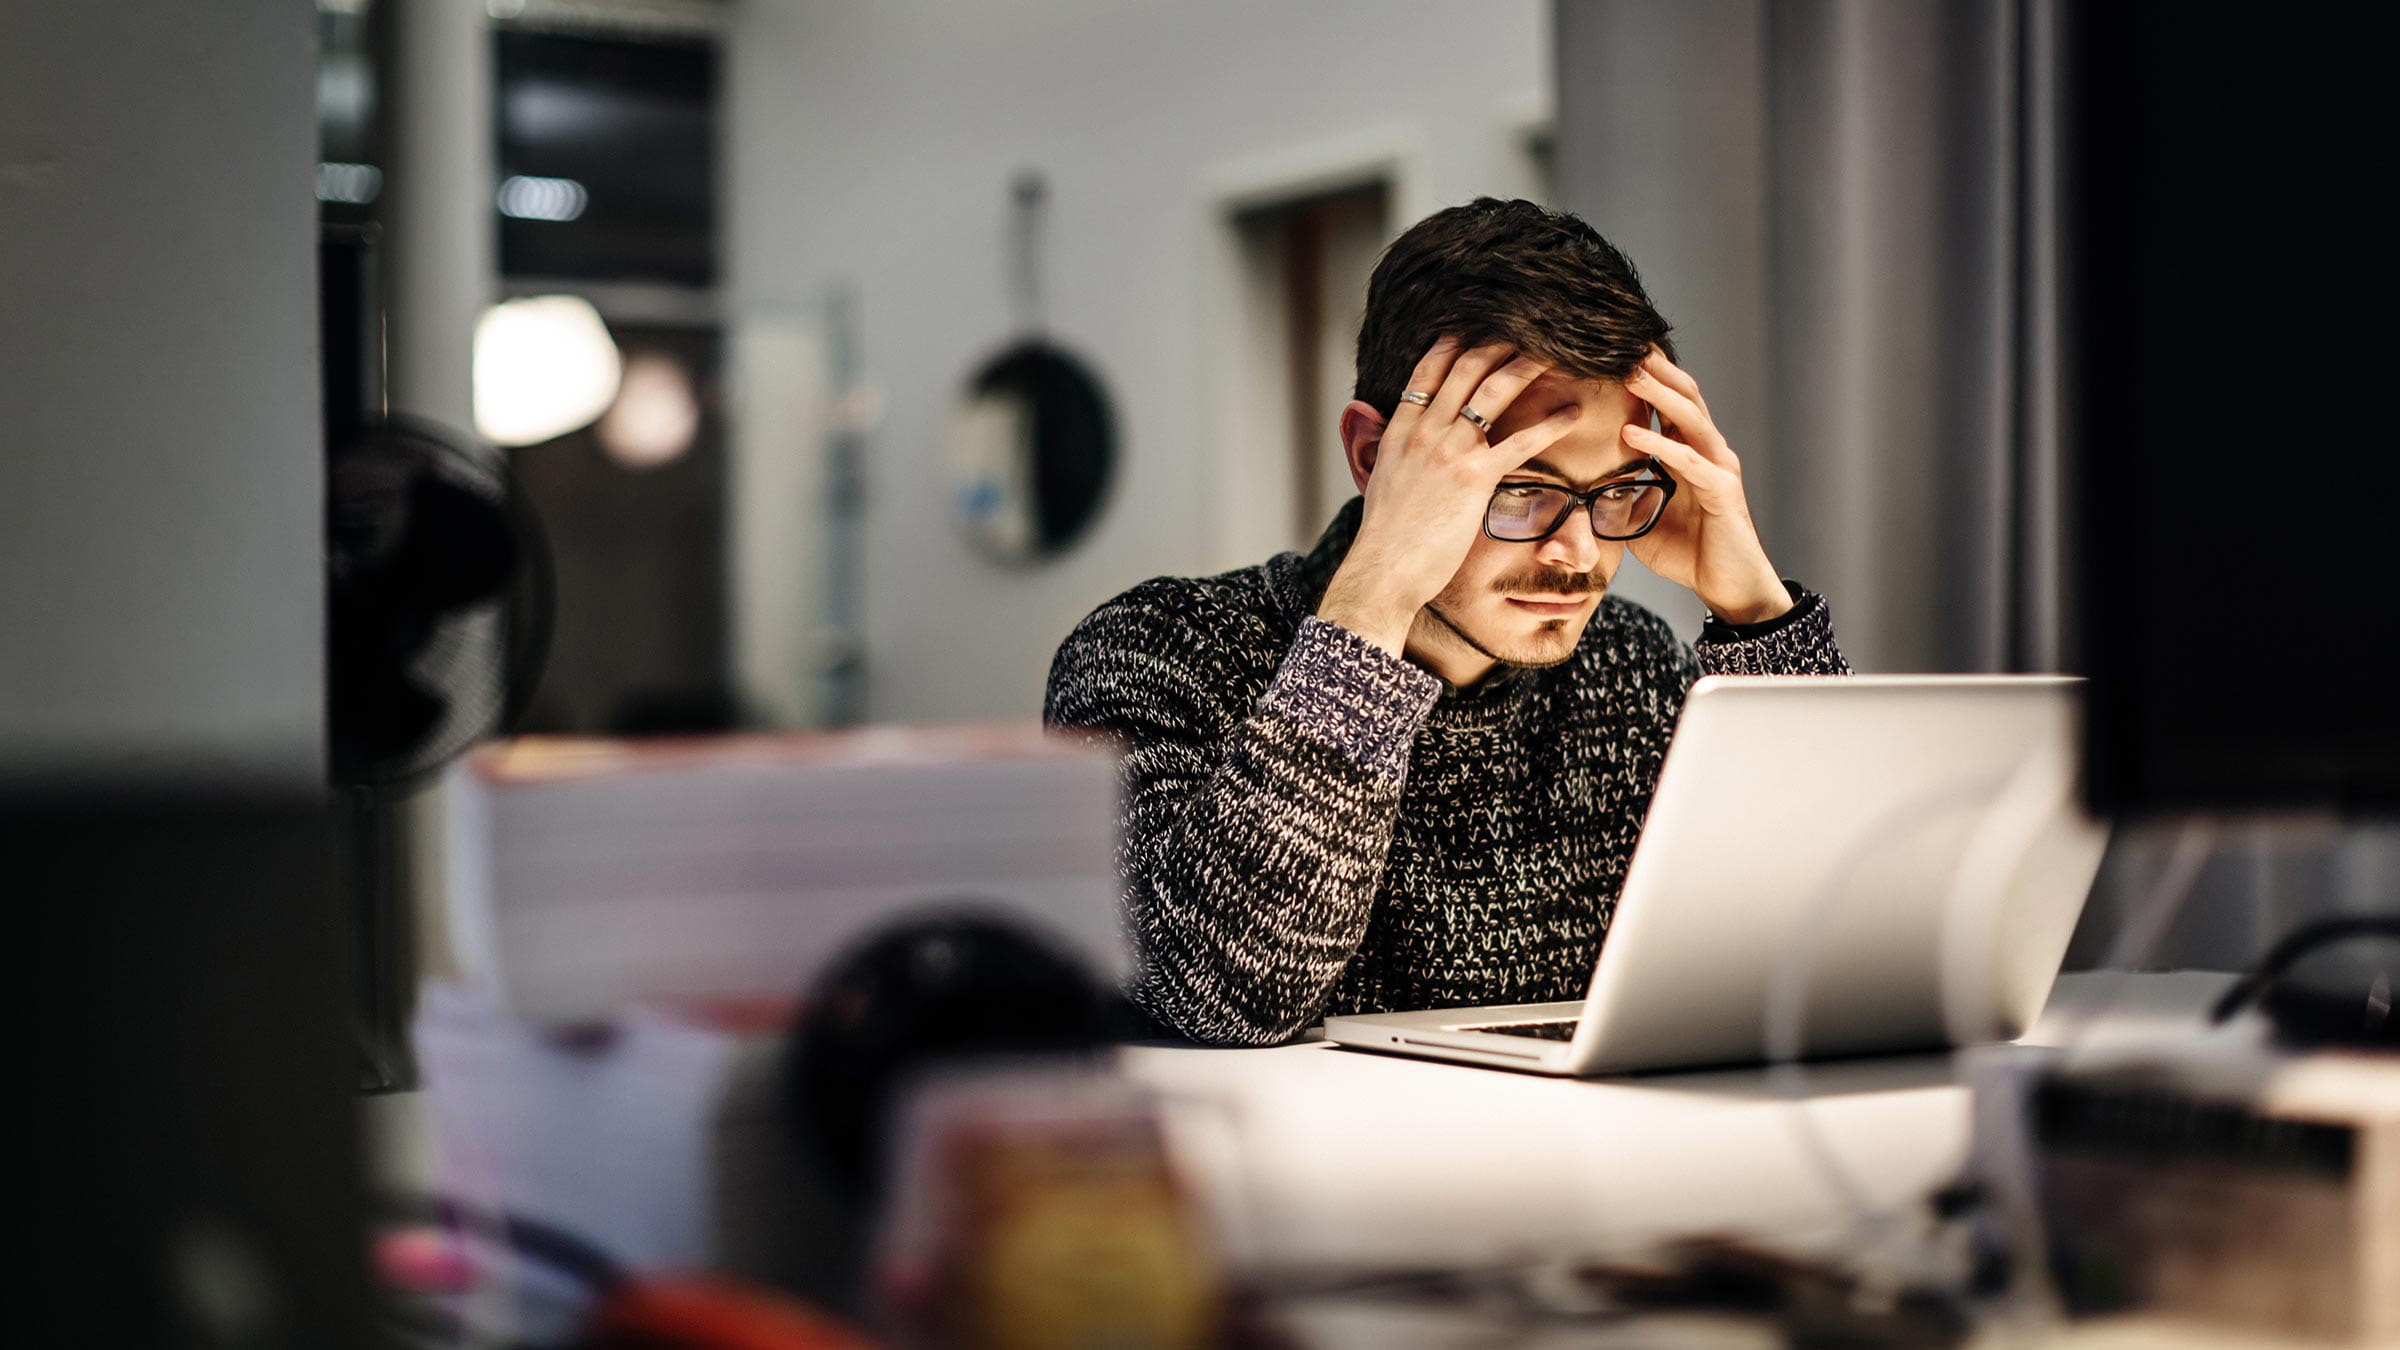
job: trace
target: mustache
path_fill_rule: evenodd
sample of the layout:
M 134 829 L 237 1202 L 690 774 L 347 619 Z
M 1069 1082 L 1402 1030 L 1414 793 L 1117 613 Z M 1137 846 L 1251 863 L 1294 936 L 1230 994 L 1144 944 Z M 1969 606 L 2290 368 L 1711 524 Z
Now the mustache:
M 1595 572 L 1578 573 L 1537 567 L 1532 569 L 1506 574 L 1494 580 L 1491 585 L 1495 592 L 1506 594 L 1526 592 L 1557 595 L 1578 595 L 1606 590 L 1607 580 Z

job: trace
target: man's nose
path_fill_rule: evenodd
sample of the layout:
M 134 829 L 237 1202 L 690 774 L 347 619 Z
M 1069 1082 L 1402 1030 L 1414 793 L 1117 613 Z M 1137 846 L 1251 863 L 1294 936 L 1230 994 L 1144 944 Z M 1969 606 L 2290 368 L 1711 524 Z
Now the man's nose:
M 1600 558 L 1601 542 L 1594 531 L 1590 510 L 1579 504 L 1564 523 L 1537 547 L 1536 559 L 1547 566 L 1581 573 L 1593 570 Z

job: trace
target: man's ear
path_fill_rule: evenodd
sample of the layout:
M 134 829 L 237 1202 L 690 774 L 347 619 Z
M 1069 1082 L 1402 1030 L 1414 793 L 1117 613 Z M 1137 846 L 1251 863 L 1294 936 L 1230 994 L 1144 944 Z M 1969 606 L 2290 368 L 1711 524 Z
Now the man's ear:
M 1378 457 L 1381 439 L 1386 426 L 1386 418 L 1372 406 L 1362 401 L 1353 400 L 1345 406 L 1340 415 L 1339 428 L 1355 486 L 1363 493 Z

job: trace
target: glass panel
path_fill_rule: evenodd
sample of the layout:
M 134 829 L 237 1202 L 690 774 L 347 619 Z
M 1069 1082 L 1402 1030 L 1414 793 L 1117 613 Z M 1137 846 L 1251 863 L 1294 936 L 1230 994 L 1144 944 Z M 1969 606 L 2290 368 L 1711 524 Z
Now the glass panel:
M 1487 511 L 1487 529 L 1494 537 L 1511 540 L 1530 540 L 1546 533 L 1570 502 L 1570 495 L 1559 489 L 1534 486 L 1503 486 L 1494 493 Z
M 1657 482 L 1634 482 L 1603 488 L 1594 500 L 1592 509 L 1595 532 L 1604 537 L 1621 537 L 1638 533 L 1655 519 L 1665 503 L 1666 493 Z

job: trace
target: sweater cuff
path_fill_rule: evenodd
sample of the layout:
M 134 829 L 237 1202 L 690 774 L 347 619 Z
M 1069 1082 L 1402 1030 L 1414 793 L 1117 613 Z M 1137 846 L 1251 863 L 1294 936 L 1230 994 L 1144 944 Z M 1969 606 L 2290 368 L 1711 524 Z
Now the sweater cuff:
M 1793 604 L 1783 614 L 1751 624 L 1735 624 L 1723 619 L 1712 612 L 1705 614 L 1701 640 L 1723 642 L 1751 640 L 1765 637 L 1790 624 L 1803 618 L 1806 613 L 1823 604 L 1822 597 L 1792 579 L 1783 577 L 1782 581 Z
M 1784 581 L 1795 603 L 1785 614 L 1756 624 L 1734 625 L 1710 615 L 1694 648 L 1704 672 L 1710 674 L 1847 674 L 1850 670 L 1833 639 L 1829 605 L 1822 596 L 1788 578 Z
M 1441 681 L 1341 626 L 1312 615 L 1303 618 L 1296 639 L 1259 703 L 1259 709 L 1277 711 L 1306 731 L 1326 741 L 1363 766 L 1402 778 L 1418 731 L 1441 695 Z

